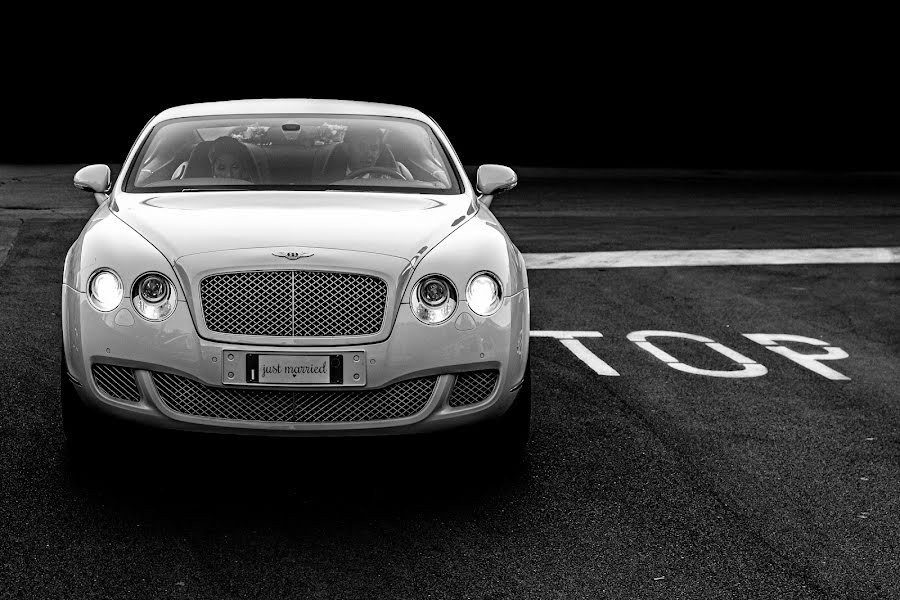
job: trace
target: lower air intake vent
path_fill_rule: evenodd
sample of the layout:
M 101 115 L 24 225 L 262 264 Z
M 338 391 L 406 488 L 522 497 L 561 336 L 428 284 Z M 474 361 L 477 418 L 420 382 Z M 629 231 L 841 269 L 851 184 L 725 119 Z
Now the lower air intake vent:
M 413 416 L 425 408 L 433 392 L 438 377 L 428 377 L 403 381 L 376 390 L 305 391 L 219 388 L 207 386 L 188 378 L 166 373 L 153 373 L 154 383 L 161 399 L 170 410 L 191 416 L 231 420 L 302 423 L 338 423 L 392 420 Z
M 459 374 L 448 402 L 451 407 L 466 406 L 479 403 L 488 399 L 493 392 L 498 378 L 499 372 L 495 370 L 485 370 Z
M 104 364 L 93 364 L 92 369 L 93 376 L 97 386 L 103 393 L 115 399 L 136 402 L 140 402 L 140 395 L 134 375 L 134 369 L 124 367 Z

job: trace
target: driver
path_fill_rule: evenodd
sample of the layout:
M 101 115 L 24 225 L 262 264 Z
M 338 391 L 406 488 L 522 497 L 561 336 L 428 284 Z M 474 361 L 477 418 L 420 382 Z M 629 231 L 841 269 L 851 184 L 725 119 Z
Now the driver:
M 414 180 L 412 174 L 403 164 L 395 160 L 390 150 L 386 148 L 383 131 L 379 128 L 371 125 L 351 125 L 346 132 L 342 146 L 347 156 L 347 164 L 344 177 L 364 169 L 372 169 L 352 178 L 398 179 L 386 173 L 380 173 L 374 169 L 381 168 L 388 169 L 396 172 L 408 181 Z

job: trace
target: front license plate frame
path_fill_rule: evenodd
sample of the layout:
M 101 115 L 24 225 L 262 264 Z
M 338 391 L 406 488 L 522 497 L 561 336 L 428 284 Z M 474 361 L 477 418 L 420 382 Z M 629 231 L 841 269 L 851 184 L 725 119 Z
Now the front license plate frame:
M 366 373 L 367 359 L 365 350 L 342 351 L 324 350 L 319 352 L 306 350 L 295 352 L 279 350 L 248 351 L 242 350 L 230 350 L 226 348 L 222 352 L 222 383 L 228 385 L 269 388 L 274 387 L 300 387 L 304 388 L 362 386 L 366 385 Z M 260 358 L 264 364 L 271 364 L 280 358 L 287 359 L 296 358 L 325 359 L 329 361 L 329 381 L 298 381 L 292 377 L 288 380 L 276 381 L 260 381 Z M 294 364 L 303 364 L 304 361 L 298 361 Z

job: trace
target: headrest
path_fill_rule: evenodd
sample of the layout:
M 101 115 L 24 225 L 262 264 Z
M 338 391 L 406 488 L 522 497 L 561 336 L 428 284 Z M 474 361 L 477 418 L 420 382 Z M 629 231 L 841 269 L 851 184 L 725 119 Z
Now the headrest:
M 182 178 L 203 178 L 212 176 L 212 170 L 208 155 L 213 145 L 213 141 L 201 141 L 195 146 L 190 155 Z
M 290 142 L 287 138 L 279 125 L 268 128 L 264 141 L 267 143 L 279 145 L 284 144 L 289 144 Z

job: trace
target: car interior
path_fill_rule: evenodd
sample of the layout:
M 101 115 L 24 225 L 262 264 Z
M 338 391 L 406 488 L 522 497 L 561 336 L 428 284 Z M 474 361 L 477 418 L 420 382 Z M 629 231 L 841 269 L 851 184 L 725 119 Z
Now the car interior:
M 351 172 L 348 145 L 343 139 L 348 126 L 342 125 L 296 123 L 292 120 L 275 122 L 271 119 L 262 126 L 257 120 L 250 123 L 241 122 L 232 126 L 199 122 L 177 126 L 156 134 L 157 140 L 151 139 L 139 162 L 140 168 L 134 180 L 135 187 L 159 187 L 176 186 L 182 181 L 214 178 L 211 152 L 219 139 L 228 138 L 237 141 L 237 158 L 252 184 L 294 186 L 343 183 L 352 184 L 351 178 L 374 176 L 390 180 L 390 185 L 444 189 L 454 188 L 443 154 L 435 141 L 420 125 L 391 126 L 390 122 L 380 122 L 381 148 L 377 158 L 368 168 Z

